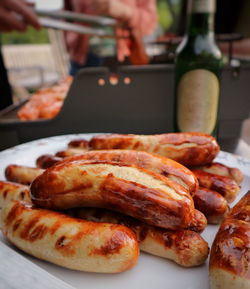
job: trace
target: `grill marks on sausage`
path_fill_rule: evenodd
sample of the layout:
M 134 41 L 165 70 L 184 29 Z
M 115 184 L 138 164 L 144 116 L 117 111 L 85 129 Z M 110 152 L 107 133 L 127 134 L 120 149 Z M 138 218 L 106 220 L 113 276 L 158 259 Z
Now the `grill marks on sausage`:
M 104 245 L 100 246 L 100 248 L 96 248 L 92 250 L 89 254 L 90 255 L 102 255 L 108 257 L 109 257 L 109 255 L 119 254 L 119 253 L 123 246 L 124 242 L 125 240 L 126 242 L 127 236 L 122 232 L 120 231 L 113 233 L 112 237 L 107 240 Z
M 18 219 L 13 226 L 13 232 L 15 232 L 19 227 L 22 222 L 22 219 Z
M 210 268 L 213 266 L 232 272 L 238 275 L 243 277 L 250 278 L 250 267 L 249 263 L 250 249 L 250 225 L 249 221 L 250 215 L 250 190 L 234 207 L 228 215 L 223 221 L 213 243 L 210 260 Z
M 46 232 L 47 230 L 46 226 L 42 224 L 37 226 L 36 226 L 39 221 L 39 217 L 37 216 L 36 216 L 32 218 L 25 224 L 23 224 L 22 232 L 21 230 L 20 233 L 20 237 L 25 240 L 32 242 L 42 238 Z
M 3 197 L 5 200 L 9 191 L 7 188 L 6 191 L 5 189 L 3 193 Z
M 5 220 L 6 226 L 9 227 L 13 221 L 17 219 L 22 213 L 22 209 L 17 202 L 12 208 L 8 214 Z
M 69 256 L 74 256 L 76 252 L 72 241 L 65 236 L 63 235 L 56 241 L 55 248 L 58 251 L 64 256 L 71 257 Z

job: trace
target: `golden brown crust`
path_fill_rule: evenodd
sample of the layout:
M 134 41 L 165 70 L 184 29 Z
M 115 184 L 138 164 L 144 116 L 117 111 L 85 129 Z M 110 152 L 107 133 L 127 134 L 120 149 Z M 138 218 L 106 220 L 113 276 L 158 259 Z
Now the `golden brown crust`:
M 184 165 L 191 166 L 206 164 L 211 163 L 212 161 L 217 155 L 219 151 L 219 146 L 215 139 L 212 136 L 200 133 L 172 133 L 156 135 L 122 135 L 118 134 L 106 135 L 98 135 L 92 138 L 89 142 L 89 147 L 94 150 L 107 149 L 126 149 L 144 151 L 155 153 L 174 160 Z
M 91 272 L 115 273 L 124 271 L 133 267 L 137 262 L 139 252 L 137 238 L 133 231 L 124 226 L 104 223 L 97 223 L 76 219 L 63 214 L 34 207 L 33 205 L 21 202 L 10 202 L 2 209 L 1 216 L 1 220 L 5 237 L 20 249 L 38 258 L 72 269 Z
M 234 180 L 237 184 L 241 184 L 243 180 L 243 175 L 241 171 L 237 168 L 233 168 L 217 162 L 213 162 L 213 163 L 203 166 L 198 167 L 192 169 L 197 169 L 210 173 L 228 177 Z
M 200 187 L 196 193 L 192 196 L 194 201 L 195 207 L 198 210 L 202 212 L 206 217 L 209 224 L 219 224 L 227 214 L 229 210 L 228 204 L 225 198 L 221 195 L 215 191 L 206 188 Z
M 17 165 L 9 165 L 5 170 L 5 175 L 7 180 L 11 182 L 14 182 L 19 183 L 25 185 L 30 185 L 34 179 L 42 173 L 43 173 L 44 170 L 36 168 L 28 167 Z
M 218 175 L 209 173 L 201 170 L 192 170 L 193 174 L 194 173 L 198 180 L 201 187 L 204 187 L 215 191 L 222 195 L 227 201 L 229 203 L 233 202 L 237 196 L 240 190 L 240 188 L 236 182 L 232 179 L 228 177 Z
M 65 209 L 80 206 L 89 206 L 110 208 L 132 216 L 153 225 L 172 229 L 188 227 L 194 215 L 194 210 L 193 201 L 189 193 L 181 186 L 171 180 L 145 169 L 130 165 L 119 164 L 115 165 L 111 162 L 105 162 L 99 163 L 95 161 L 78 159 L 59 163 L 48 169 L 40 176 L 35 179 L 31 187 L 31 197 L 34 203 L 40 206 L 48 208 Z
M 210 261 L 210 271 L 217 269 L 230 273 L 229 275 L 234 275 L 233 279 L 239 279 L 240 281 L 245 280 L 246 282 L 250 282 L 250 264 L 249 260 L 250 248 L 250 190 L 234 207 L 228 215 L 223 221 L 221 225 L 213 243 L 211 252 Z M 250 288 L 243 285 L 239 288 Z M 220 282 L 218 276 L 216 282 Z M 223 288 L 221 283 L 221 287 L 213 287 L 216 288 Z M 246 283 L 249 285 L 250 283 Z
M 46 169 L 63 160 L 63 158 L 59 157 L 49 154 L 44 154 L 46 155 L 41 155 L 41 156 L 37 158 L 36 162 L 36 166 L 39 168 L 44 169 Z
M 85 151 L 89 150 L 88 149 L 88 141 L 84 139 L 77 139 L 70 141 L 68 145 L 68 148 L 79 148 Z
M 71 209 L 69 213 L 73 216 L 96 222 L 106 222 L 124 225 L 132 230 L 136 233 L 139 243 L 140 249 L 151 254 L 172 260 L 178 264 L 185 267 L 191 267 L 200 265 L 206 260 L 209 251 L 207 242 L 197 233 L 187 230 L 181 230 L 173 231 L 157 228 L 146 224 L 140 221 L 126 215 L 104 209 L 84 208 Z
M 2 208 L 5 204 L 9 202 L 9 201 L 16 200 L 31 202 L 31 200 L 29 194 L 29 187 L 21 184 L 4 181 L 0 181 L 0 208 Z
M 75 161 L 79 159 L 94 160 L 101 162 L 107 161 L 116 164 L 123 164 L 134 165 L 141 168 L 147 169 L 153 172 L 160 174 L 173 180 L 184 186 L 190 193 L 194 193 L 198 188 L 198 182 L 196 178 L 192 172 L 182 165 L 170 159 L 154 154 L 145 152 L 141 152 L 129 150 L 100 150 L 98 151 L 94 151 L 84 152 L 79 156 L 75 156 L 67 159 L 67 161 Z M 62 158 L 54 157 L 50 155 L 45 155 L 38 158 L 39 162 L 39 167 L 48 168 L 48 164 L 54 164 L 58 162 L 63 160 Z

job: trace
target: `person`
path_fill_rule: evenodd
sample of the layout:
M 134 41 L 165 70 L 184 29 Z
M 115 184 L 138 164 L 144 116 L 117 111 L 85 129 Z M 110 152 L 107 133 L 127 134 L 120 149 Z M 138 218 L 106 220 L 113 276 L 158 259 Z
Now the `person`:
M 143 45 L 143 36 L 151 33 L 157 25 L 157 19 L 156 0 L 65 0 L 65 9 L 81 13 L 108 16 L 117 19 L 121 24 L 125 24 L 129 29 L 130 31 L 120 28 L 116 30 L 116 35 L 121 36 L 128 36 L 130 32 L 133 41 L 126 39 L 118 39 L 116 45 L 117 49 L 117 58 L 121 63 L 126 57 L 130 57 L 130 61 L 135 64 L 143 63 L 147 63 L 148 60 Z M 102 64 L 103 60 L 102 51 L 107 50 L 107 40 L 98 40 L 98 48 L 93 43 L 93 37 L 89 37 L 88 35 L 83 35 L 72 32 L 65 32 L 66 47 L 68 48 L 71 64 L 70 74 L 73 75 L 81 68 L 89 66 L 98 66 Z M 114 47 L 114 43 L 110 45 Z
M 36 16 L 32 11 L 27 3 L 23 0 L 0 0 L 0 33 L 5 32 L 10 32 L 14 30 L 22 32 L 26 32 L 27 25 L 32 25 L 35 29 L 40 29 L 40 25 Z M 0 106 L 0 110 L 3 109 L 12 104 L 12 95 L 10 86 L 8 80 L 7 73 L 1 51 L 1 42 L 0 45 L 0 89 L 1 93 Z

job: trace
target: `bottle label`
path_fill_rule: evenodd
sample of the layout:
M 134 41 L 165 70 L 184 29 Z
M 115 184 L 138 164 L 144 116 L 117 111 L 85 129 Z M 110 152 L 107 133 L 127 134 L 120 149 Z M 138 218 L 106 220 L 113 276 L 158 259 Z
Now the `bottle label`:
M 216 0 L 191 0 L 189 3 L 189 11 L 192 13 L 215 13 L 216 8 L 215 1 Z
M 219 94 L 219 81 L 216 75 L 208 70 L 202 69 L 197 69 L 188 72 L 183 75 L 179 83 L 177 93 L 177 121 L 180 131 L 195 131 L 210 134 L 212 133 L 215 127 L 217 119 L 218 108 Z

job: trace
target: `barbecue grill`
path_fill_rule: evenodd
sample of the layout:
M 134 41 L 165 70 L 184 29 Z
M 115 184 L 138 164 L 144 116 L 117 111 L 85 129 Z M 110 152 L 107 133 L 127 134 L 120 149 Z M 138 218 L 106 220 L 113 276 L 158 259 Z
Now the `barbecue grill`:
M 60 113 L 52 120 L 20 121 L 17 117 L 17 108 L 9 109 L 0 113 L 0 149 L 4 149 L 18 144 L 40 138 L 71 133 L 90 133 L 88 132 L 151 134 L 173 132 L 174 90 L 174 65 L 150 65 L 141 67 L 129 66 L 120 67 L 117 72 L 118 82 L 111 81 L 109 68 L 87 68 L 80 71 L 76 75 Z M 223 67 L 219 119 L 218 139 L 222 149 L 228 151 L 233 151 L 237 144 L 240 134 L 242 121 L 249 116 L 249 94 L 248 90 L 250 75 L 250 66 L 243 66 L 237 67 L 227 66 Z

